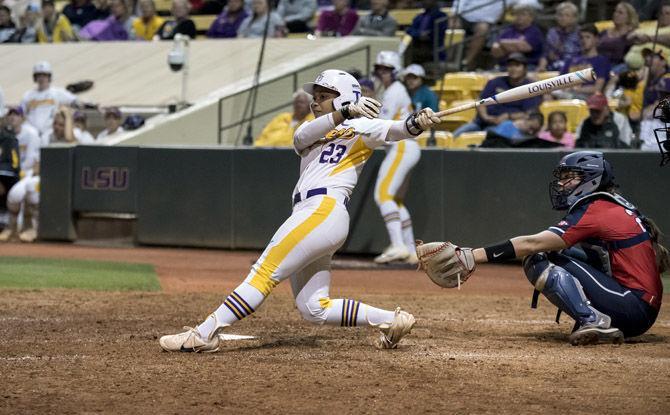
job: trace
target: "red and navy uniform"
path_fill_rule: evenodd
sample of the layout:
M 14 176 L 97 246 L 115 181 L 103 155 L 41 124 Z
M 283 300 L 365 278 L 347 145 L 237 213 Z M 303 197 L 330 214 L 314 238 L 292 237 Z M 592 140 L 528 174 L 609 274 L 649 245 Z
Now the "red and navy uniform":
M 612 325 L 622 330 L 627 337 L 642 334 L 654 323 L 661 305 L 662 295 L 662 284 L 656 263 L 655 253 L 648 233 L 643 224 L 642 217 L 635 207 L 620 197 L 604 193 L 597 193 L 576 203 L 558 224 L 548 229 L 562 238 L 569 247 L 578 244 L 583 248 L 585 256 L 579 259 L 575 255 L 551 254 L 550 261 L 564 268 L 580 281 L 588 298 L 596 309 L 609 315 L 612 319 Z

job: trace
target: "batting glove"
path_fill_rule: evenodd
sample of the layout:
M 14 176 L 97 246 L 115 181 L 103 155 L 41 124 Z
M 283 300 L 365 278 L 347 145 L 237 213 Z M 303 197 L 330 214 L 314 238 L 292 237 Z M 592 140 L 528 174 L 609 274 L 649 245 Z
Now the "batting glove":
M 346 105 L 340 109 L 341 113 L 345 119 L 352 119 L 361 117 L 365 117 L 371 119 L 378 118 L 382 104 L 378 101 L 374 99 L 366 97 L 362 97 L 355 103 Z
M 425 108 L 415 114 L 416 119 L 415 120 L 419 127 L 423 130 L 427 130 L 440 123 L 441 119 L 436 115 L 431 108 Z

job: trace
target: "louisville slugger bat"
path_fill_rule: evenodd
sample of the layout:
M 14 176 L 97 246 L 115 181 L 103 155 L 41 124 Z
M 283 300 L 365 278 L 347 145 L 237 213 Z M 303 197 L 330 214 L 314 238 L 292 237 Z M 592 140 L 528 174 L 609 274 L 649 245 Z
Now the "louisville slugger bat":
M 434 115 L 440 117 L 464 111 L 481 106 L 488 106 L 496 104 L 507 103 L 545 94 L 555 90 L 570 88 L 583 83 L 597 80 L 593 67 L 550 78 L 513 88 L 487 98 L 441 111 Z

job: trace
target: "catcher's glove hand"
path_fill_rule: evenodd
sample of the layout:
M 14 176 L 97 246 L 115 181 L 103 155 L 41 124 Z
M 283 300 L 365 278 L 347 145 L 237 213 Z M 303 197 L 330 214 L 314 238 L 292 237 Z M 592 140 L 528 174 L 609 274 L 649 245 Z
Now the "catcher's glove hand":
M 476 266 L 472 248 L 463 248 L 455 245 L 449 242 L 434 242 L 425 244 L 421 241 L 417 241 L 416 251 L 420 266 L 434 283 L 444 288 L 460 287 L 461 283 L 464 283 L 474 271 Z

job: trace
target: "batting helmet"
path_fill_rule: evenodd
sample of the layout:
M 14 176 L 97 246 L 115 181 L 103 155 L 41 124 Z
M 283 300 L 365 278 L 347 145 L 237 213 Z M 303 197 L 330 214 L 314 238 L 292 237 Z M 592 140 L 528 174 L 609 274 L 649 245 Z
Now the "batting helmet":
M 615 185 L 614 180 L 613 170 L 609 162 L 604 159 L 603 153 L 594 151 L 581 151 L 569 154 L 563 157 L 553 172 L 555 179 L 550 184 L 550 195 L 553 208 L 557 210 L 564 210 L 569 208 L 580 199 L 597 191 L 603 191 Z M 573 173 L 579 179 L 579 183 L 574 186 L 567 186 L 558 182 L 564 181 L 569 173 Z
M 51 75 L 52 73 L 52 69 L 50 63 L 46 61 L 41 61 L 37 63 L 36 63 L 33 68 L 33 75 L 40 74 L 46 74 Z
M 362 94 L 360 85 L 354 77 L 348 73 L 340 70 L 329 69 L 322 72 L 318 75 L 314 82 L 306 83 L 302 86 L 304 91 L 313 96 L 314 94 L 314 86 L 320 86 L 338 93 L 338 97 L 333 100 L 333 105 L 336 111 L 348 104 L 356 103 Z
M 380 66 L 392 68 L 394 70 L 394 74 L 397 74 L 402 68 L 400 57 L 398 53 L 394 51 L 380 51 L 377 56 L 375 63 L 375 67 Z
M 654 131 L 655 136 L 662 157 L 661 162 L 661 167 L 669 162 L 670 162 L 670 128 L 668 125 L 670 122 L 670 97 L 666 97 L 658 103 L 654 110 L 653 117 L 659 120 L 663 123 L 663 127 L 655 128 Z

